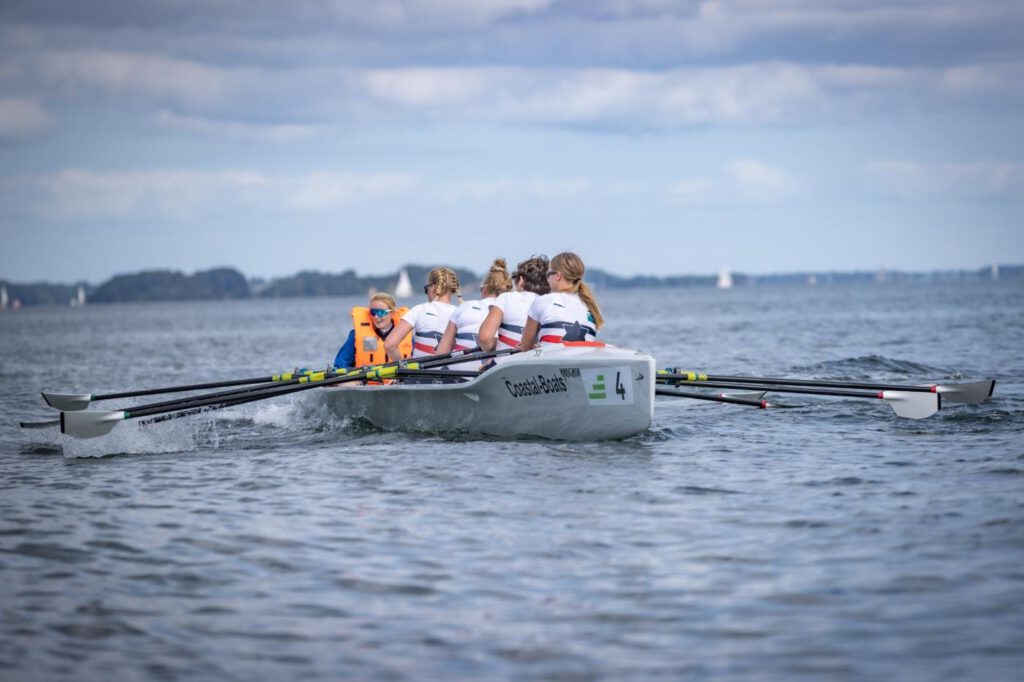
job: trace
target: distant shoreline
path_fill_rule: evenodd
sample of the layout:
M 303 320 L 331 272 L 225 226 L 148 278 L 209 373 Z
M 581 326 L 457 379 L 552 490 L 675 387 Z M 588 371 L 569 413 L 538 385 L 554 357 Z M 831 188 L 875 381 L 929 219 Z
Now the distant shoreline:
M 341 273 L 301 272 L 291 276 L 271 279 L 247 278 L 235 268 L 217 268 L 186 275 L 179 271 L 159 270 L 117 275 L 98 285 L 81 282 L 67 284 L 43 282 L 35 283 L 16 283 L 0 279 L 0 309 L 45 305 L 80 305 L 87 303 L 182 301 L 364 295 L 371 291 L 393 291 L 403 270 L 414 283 L 423 279 L 429 270 L 427 266 L 409 264 L 392 274 L 359 277 L 352 269 Z M 783 285 L 816 286 L 902 282 L 1024 280 L 1024 265 L 1004 265 L 1000 264 L 971 270 L 941 270 L 925 272 L 892 271 L 800 272 L 759 275 L 724 271 L 718 275 L 618 276 L 599 269 L 587 270 L 586 281 L 597 289 L 704 287 L 734 288 Z M 466 269 L 456 269 L 464 291 L 473 291 L 480 280 L 480 275 Z

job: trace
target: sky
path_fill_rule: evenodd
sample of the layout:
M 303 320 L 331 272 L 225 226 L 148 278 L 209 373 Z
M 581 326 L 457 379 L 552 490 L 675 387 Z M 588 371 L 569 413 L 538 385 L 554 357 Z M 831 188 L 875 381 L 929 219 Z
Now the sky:
M 622 275 L 712 274 L 724 269 L 755 274 L 816 270 L 915 270 L 972 268 L 1024 262 L 1024 6 L 1020 0 L 376 0 L 176 0 L 2 0 L 0 18 L 0 280 L 99 283 L 115 274 L 162 268 L 189 272 L 227 265 L 255 278 L 285 276 L 303 270 L 383 274 L 409 263 L 454 265 L 482 272 L 496 256 L 514 263 L 535 254 L 575 250 L 588 265 Z

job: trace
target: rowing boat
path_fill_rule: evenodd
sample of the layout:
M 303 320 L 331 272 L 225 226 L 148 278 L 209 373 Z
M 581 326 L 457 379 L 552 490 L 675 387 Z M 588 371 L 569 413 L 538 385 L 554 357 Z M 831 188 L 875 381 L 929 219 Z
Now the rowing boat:
M 591 441 L 625 438 L 647 430 L 652 422 L 656 370 L 654 358 L 641 352 L 595 344 L 582 344 L 563 347 L 545 347 L 503 358 L 499 364 L 468 380 L 452 382 L 437 378 L 435 383 L 341 384 L 318 391 L 316 395 L 338 416 L 361 418 L 382 429 L 434 433 L 469 432 L 504 437 L 539 437 L 558 440 Z

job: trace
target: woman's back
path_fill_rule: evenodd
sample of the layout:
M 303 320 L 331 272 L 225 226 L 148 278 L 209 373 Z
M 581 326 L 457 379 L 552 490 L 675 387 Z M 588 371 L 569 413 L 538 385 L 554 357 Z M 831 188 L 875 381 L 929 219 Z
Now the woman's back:
M 518 347 L 527 318 L 528 312 L 533 301 L 537 298 L 537 294 L 525 291 L 515 291 L 502 294 L 495 299 L 491 305 L 502 310 L 501 323 L 498 330 L 497 345 L 498 350 Z
M 412 326 L 413 340 L 413 357 L 420 357 L 434 354 L 437 345 L 441 338 L 451 316 L 456 309 L 454 305 L 436 300 L 414 306 L 402 319 Z
M 537 321 L 539 328 L 538 342 L 548 344 L 569 341 L 593 341 L 597 333 L 596 324 L 589 310 L 577 294 L 564 292 L 556 292 L 537 297 L 530 307 L 528 317 Z

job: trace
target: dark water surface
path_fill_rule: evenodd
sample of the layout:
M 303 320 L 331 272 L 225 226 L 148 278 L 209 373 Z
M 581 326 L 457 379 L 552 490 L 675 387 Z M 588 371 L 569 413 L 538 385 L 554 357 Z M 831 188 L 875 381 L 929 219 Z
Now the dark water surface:
M 50 431 L 22 431 L 17 420 L 50 418 L 38 390 L 94 392 L 255 375 L 330 362 L 347 328 L 344 311 L 360 299 L 95 306 L 0 313 L 0 678 L 5 680 L 664 679 L 1020 679 L 1024 648 L 1024 288 L 1018 282 L 603 292 L 607 341 L 650 351 L 660 363 L 705 371 L 913 382 L 997 377 L 996 399 L 980 406 L 951 406 L 925 421 L 900 420 L 882 402 L 790 397 L 801 409 L 767 411 L 660 397 L 652 430 L 623 442 L 584 444 L 396 434 L 327 416 L 311 392 L 146 427 L 127 421 L 105 438 L 77 442 Z

